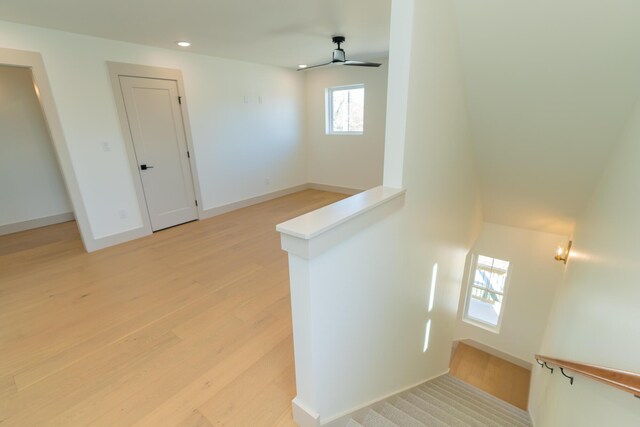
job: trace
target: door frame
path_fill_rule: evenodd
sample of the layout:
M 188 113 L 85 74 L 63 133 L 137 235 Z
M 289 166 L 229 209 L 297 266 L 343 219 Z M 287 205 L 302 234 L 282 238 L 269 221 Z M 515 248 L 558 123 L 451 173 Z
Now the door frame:
M 181 69 L 167 68 L 107 61 L 108 70 L 124 141 L 140 210 L 145 234 L 153 234 L 149 212 L 144 192 L 142 180 L 131 134 L 122 91 L 119 76 L 176 81 L 179 95 L 182 99 L 180 106 L 187 147 L 190 154 L 189 158 L 190 170 L 196 198 L 198 202 L 197 209 L 198 220 L 204 217 L 203 206 L 195 158 L 196 154 L 193 145 L 190 123 Z
M 93 236 L 86 208 L 80 190 L 79 182 L 73 166 L 69 150 L 46 71 L 41 54 L 37 52 L 11 49 L 7 48 L 0 48 L 0 65 L 24 68 L 31 70 L 33 82 L 53 146 L 54 150 L 76 221 L 85 250 L 90 252 L 98 248 L 97 241 Z

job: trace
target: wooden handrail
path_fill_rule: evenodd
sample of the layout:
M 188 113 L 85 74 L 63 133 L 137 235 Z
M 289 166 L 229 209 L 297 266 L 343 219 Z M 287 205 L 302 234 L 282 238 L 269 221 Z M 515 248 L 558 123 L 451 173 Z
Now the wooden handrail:
M 535 355 L 536 360 L 560 367 L 588 377 L 596 381 L 603 383 L 639 397 L 640 397 L 640 374 L 616 369 L 598 366 L 577 362 L 558 359 L 540 355 Z

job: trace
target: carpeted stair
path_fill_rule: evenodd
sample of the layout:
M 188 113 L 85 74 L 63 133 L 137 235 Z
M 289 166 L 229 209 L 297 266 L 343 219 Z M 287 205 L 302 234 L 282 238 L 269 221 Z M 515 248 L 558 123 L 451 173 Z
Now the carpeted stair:
M 351 419 L 346 427 L 420 427 L 424 426 L 435 427 L 463 427 L 480 426 L 503 427 L 527 427 L 532 426 L 528 413 L 453 377 L 448 375 L 444 375 L 433 380 L 416 387 L 386 401 L 376 404 L 359 420 Z

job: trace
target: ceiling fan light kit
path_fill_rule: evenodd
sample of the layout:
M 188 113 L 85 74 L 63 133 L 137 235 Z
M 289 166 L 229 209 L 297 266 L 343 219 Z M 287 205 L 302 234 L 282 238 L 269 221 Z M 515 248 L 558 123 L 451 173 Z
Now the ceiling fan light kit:
M 361 67 L 380 67 L 381 64 L 379 63 L 351 60 L 347 60 L 345 52 L 341 47 L 341 46 L 346 40 L 344 36 L 334 36 L 332 39 L 333 43 L 337 45 L 337 47 L 333 52 L 333 57 L 332 61 L 327 63 L 303 67 L 299 67 L 298 71 L 306 70 L 325 66 L 334 65 L 358 66 Z

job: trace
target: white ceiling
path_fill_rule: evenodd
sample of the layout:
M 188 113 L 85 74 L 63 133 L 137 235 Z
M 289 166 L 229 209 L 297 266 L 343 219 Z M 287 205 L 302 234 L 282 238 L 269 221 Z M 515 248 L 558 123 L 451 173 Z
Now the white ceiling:
M 468 106 L 477 152 L 477 163 L 482 183 L 485 219 L 489 222 L 566 234 L 571 233 L 574 220 L 585 206 L 601 174 L 606 161 L 640 95 L 640 3 L 636 0 L 454 0 L 458 17 Z
M 390 0 L 105 0 L 1 0 L 0 5 L 0 19 L 4 20 L 159 47 L 177 49 L 176 41 L 187 40 L 193 43 L 189 50 L 197 53 L 294 68 L 300 63 L 313 64 L 330 60 L 333 47 L 331 35 L 339 34 L 348 37 L 344 47 L 350 57 L 367 60 L 386 57 L 388 53 L 389 38 Z

